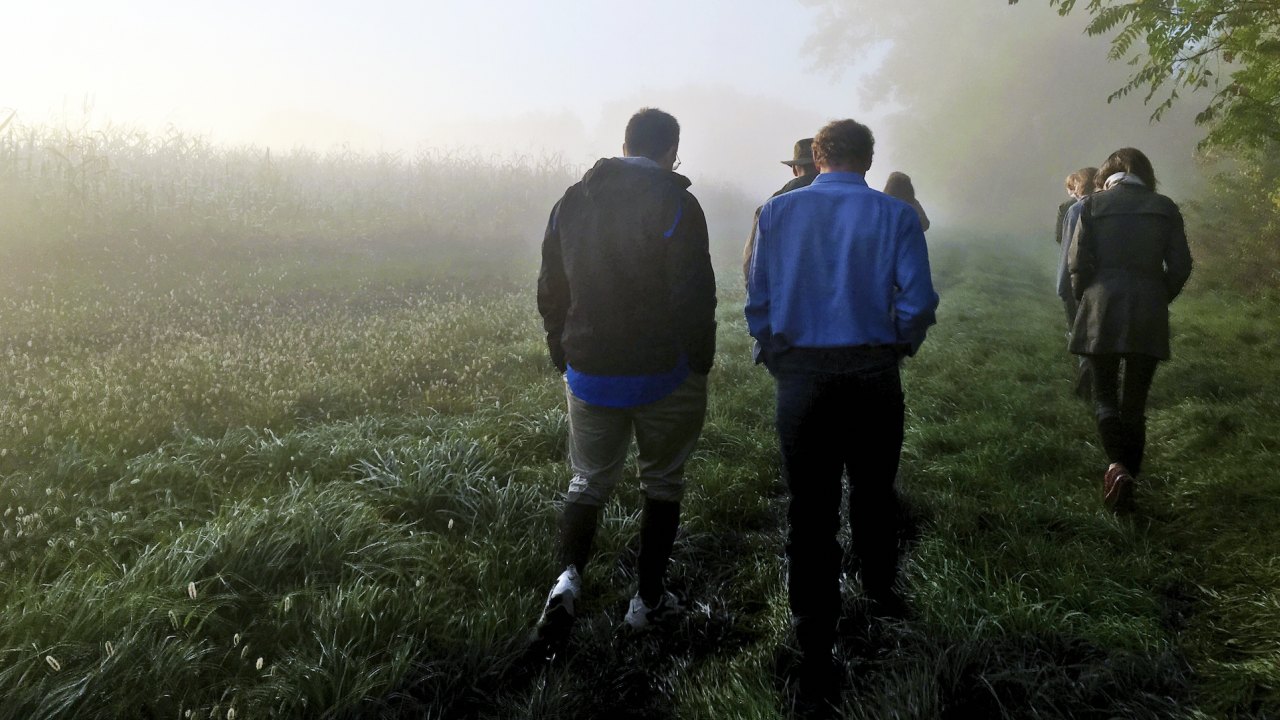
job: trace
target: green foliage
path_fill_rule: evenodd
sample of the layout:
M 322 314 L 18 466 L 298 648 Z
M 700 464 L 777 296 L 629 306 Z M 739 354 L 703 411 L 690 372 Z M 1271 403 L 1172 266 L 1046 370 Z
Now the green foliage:
M 1092 16 L 1087 31 L 1090 35 L 1114 34 L 1110 56 L 1114 61 L 1130 57 L 1129 64 L 1137 68 L 1126 85 L 1114 92 L 1109 100 L 1144 91 L 1146 102 L 1156 101 L 1152 118 L 1157 121 L 1180 99 L 1179 90 L 1211 89 L 1214 93 L 1206 108 L 1197 115 L 1197 122 L 1209 128 L 1203 146 L 1257 149 L 1269 142 L 1280 140 L 1280 3 L 1273 0 L 1087 0 L 1086 11 Z M 1064 16 L 1074 9 L 1078 0 L 1048 0 Z M 1145 41 L 1145 50 L 1134 49 L 1139 40 Z
M 1188 232 L 1197 266 L 1195 282 L 1200 287 L 1226 288 L 1253 294 L 1273 292 L 1280 284 L 1280 144 L 1268 143 L 1257 152 L 1224 154 L 1205 159 L 1209 177 L 1202 192 L 1184 208 L 1188 224 Z

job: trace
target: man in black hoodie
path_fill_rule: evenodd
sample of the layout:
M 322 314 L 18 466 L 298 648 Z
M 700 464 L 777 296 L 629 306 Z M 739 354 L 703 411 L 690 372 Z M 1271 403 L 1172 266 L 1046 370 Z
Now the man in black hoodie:
M 537 641 L 550 655 L 568 636 L 600 512 L 620 477 L 634 431 L 638 447 L 638 469 L 645 500 L 640 527 L 639 587 L 624 621 L 639 630 L 677 609 L 674 596 L 665 590 L 663 580 L 677 529 L 684 484 L 684 466 L 700 435 L 706 408 L 706 376 L 712 366 L 715 348 L 715 281 L 710 260 L 705 217 L 684 176 L 675 173 L 680 128 L 675 118 L 657 109 L 643 109 L 630 118 L 621 157 L 601 159 L 553 208 L 544 238 L 537 296 L 553 364 L 566 375 L 569 423 L 569 453 L 573 477 L 565 497 L 556 580 L 538 624 Z

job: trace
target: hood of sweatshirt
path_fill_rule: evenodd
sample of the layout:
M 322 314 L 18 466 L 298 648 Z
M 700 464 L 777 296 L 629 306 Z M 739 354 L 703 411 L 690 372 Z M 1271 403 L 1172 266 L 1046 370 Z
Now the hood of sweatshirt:
M 668 182 L 682 189 L 686 189 L 692 184 L 688 178 L 676 172 L 664 170 L 652 161 L 645 158 L 630 158 L 615 157 L 601 159 L 583 175 L 582 184 L 587 196 L 598 192 L 606 193 L 618 188 L 633 184 L 660 181 Z

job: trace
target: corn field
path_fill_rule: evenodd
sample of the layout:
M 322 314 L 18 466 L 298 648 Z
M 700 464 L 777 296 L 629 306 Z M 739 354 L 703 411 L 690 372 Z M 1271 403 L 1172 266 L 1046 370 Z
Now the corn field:
M 108 123 L 22 124 L 11 114 L 0 127 L 0 212 L 6 221 L 0 228 L 0 240 L 44 241 L 95 234 L 156 234 L 189 239 L 222 235 L 322 239 L 420 235 L 426 239 L 481 242 L 510 241 L 539 229 L 552 202 L 578 172 L 555 157 L 490 157 L 477 153 L 425 149 L 417 152 L 359 152 L 340 148 L 323 153 L 303 148 L 280 152 L 254 146 L 226 147 L 203 135 L 187 133 L 173 127 L 159 133 Z

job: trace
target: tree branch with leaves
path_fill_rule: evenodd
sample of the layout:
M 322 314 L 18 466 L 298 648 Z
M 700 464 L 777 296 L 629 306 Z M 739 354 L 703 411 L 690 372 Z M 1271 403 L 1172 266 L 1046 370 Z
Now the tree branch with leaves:
M 1112 34 L 1110 60 L 1124 61 L 1135 69 L 1127 84 L 1113 92 L 1108 101 L 1144 91 L 1147 104 L 1155 103 L 1152 120 L 1157 121 L 1180 99 L 1183 91 L 1211 90 L 1214 94 L 1207 106 L 1197 115 L 1196 122 L 1209 130 L 1201 146 L 1256 150 L 1273 141 L 1280 141 L 1280 0 L 1088 0 L 1087 4 L 1071 0 L 1048 0 L 1063 16 L 1070 14 L 1080 3 L 1091 16 L 1086 32 L 1092 36 Z

